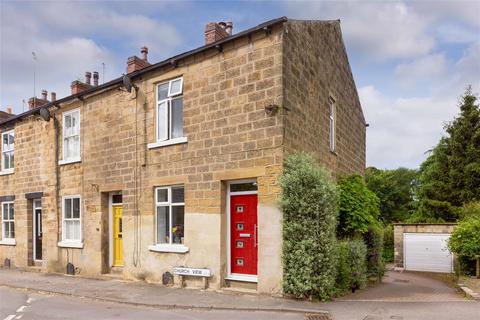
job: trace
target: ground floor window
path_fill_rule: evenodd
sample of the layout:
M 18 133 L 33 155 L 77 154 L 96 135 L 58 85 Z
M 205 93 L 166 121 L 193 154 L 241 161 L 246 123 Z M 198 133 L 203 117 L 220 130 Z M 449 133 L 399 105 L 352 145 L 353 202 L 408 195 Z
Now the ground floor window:
M 168 187 L 160 187 L 156 188 L 156 240 L 157 244 L 184 244 L 184 212 L 185 208 L 184 201 L 184 186 L 170 186 Z
M 68 241 L 81 242 L 81 211 L 80 196 L 69 196 L 63 198 L 63 220 L 62 241 Z
M 14 215 L 14 203 L 12 202 L 3 202 L 2 205 L 2 235 L 3 239 L 14 239 L 15 237 Z

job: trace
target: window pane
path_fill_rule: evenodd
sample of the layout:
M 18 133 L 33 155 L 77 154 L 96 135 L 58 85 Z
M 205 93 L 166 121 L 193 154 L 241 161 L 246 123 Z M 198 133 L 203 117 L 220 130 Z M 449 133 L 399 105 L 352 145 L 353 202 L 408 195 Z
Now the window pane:
M 172 102 L 172 129 L 171 138 L 183 137 L 183 97 L 179 97 L 181 98 L 173 99 Z
M 179 244 L 183 244 L 184 242 L 184 206 L 172 206 L 172 243 Z
M 159 206 L 161 207 L 157 207 L 157 243 L 169 243 L 169 207 L 163 206 Z
M 65 128 L 67 135 L 69 131 L 69 130 L 72 126 L 72 120 L 71 115 L 66 115 L 65 118 L 65 126 L 66 130 Z
M 77 136 L 73 137 L 73 149 L 72 156 L 75 157 L 79 157 L 80 155 L 80 138 L 77 134 Z
M 14 218 L 14 204 L 10 204 L 9 209 L 10 209 L 9 211 L 10 215 L 9 213 L 9 219 L 13 220 Z
M 9 168 L 14 168 L 14 154 L 12 151 L 10 154 L 10 164 Z
M 9 137 L 9 143 L 13 148 L 14 142 L 14 134 L 12 133 L 8 135 Z
M 168 127 L 168 106 L 167 101 L 163 101 L 165 102 L 160 103 L 157 108 L 157 140 L 161 141 L 164 140 L 168 139 L 167 133 Z
M 172 80 L 170 85 L 171 85 L 170 89 L 169 96 L 177 95 L 182 93 L 182 80 L 181 78 L 179 79 Z
M 64 211 L 65 215 L 65 218 L 68 219 L 72 218 L 72 199 L 65 199 L 65 207 Z
M 69 220 L 71 221 L 65 221 L 65 231 L 64 229 L 65 235 L 65 239 L 73 239 L 73 232 L 74 234 L 73 227 L 74 229 L 73 221 Z
M 2 157 L 3 157 L 3 167 L 6 169 L 10 168 L 9 163 L 10 163 L 9 159 L 9 155 L 6 153 L 4 153 Z
M 80 221 L 78 220 L 74 221 L 73 222 L 73 237 L 72 239 L 76 240 L 80 240 Z
M 158 101 L 166 99 L 168 96 L 168 83 L 165 83 L 158 86 Z
M 15 233 L 14 222 L 9 222 L 10 226 L 10 231 L 9 238 L 15 238 Z
M 184 201 L 184 187 L 172 187 L 172 203 L 183 203 Z
M 120 194 L 118 195 L 113 195 L 112 198 L 112 202 L 115 203 L 122 203 L 122 195 Z
M 157 189 L 157 202 L 168 202 L 168 189 L 164 188 L 161 188 Z
M 250 182 L 246 183 L 232 184 L 230 186 L 230 191 L 232 192 L 251 191 L 257 191 L 258 187 L 257 183 L 255 182 Z
M 4 220 L 8 219 L 8 204 L 3 204 L 2 214 L 3 213 L 2 219 Z
M 73 215 L 72 217 L 77 219 L 80 218 L 80 200 L 79 198 L 75 198 L 74 200 L 73 198 Z

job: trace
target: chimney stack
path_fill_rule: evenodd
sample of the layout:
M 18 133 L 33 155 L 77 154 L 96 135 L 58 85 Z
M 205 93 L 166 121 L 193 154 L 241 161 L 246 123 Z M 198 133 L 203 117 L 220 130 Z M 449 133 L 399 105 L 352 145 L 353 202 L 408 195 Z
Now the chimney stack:
M 206 24 L 205 29 L 204 35 L 205 37 L 205 44 L 207 45 L 215 42 L 230 36 L 233 28 L 233 23 L 231 22 L 211 22 Z
M 132 56 L 128 58 L 127 63 L 127 73 L 129 73 L 140 70 L 144 68 L 149 66 L 150 64 L 147 59 L 148 52 L 148 48 L 146 47 L 142 47 L 141 50 L 142 58 L 140 58 L 136 56 Z
M 47 98 L 48 94 L 48 91 L 46 90 L 42 90 L 42 100 L 44 100 L 48 102 Z
M 145 60 L 143 61 L 148 62 L 147 55 L 148 57 L 148 47 L 145 46 L 141 48 L 142 60 Z
M 54 92 L 52 92 L 50 93 L 51 97 L 51 102 L 57 101 L 56 100 L 56 93 Z
M 99 73 L 96 71 L 94 71 L 93 74 L 93 86 L 98 86 L 99 77 Z
M 85 71 L 85 83 L 89 85 L 91 85 L 91 76 L 92 76 L 91 72 L 87 71 L 86 73 Z

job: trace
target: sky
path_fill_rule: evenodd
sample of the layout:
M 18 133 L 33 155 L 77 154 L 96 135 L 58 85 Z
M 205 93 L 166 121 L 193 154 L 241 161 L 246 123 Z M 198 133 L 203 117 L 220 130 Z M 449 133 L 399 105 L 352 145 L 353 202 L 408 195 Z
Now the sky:
M 0 111 L 11 105 L 17 114 L 26 109 L 24 101 L 33 96 L 34 72 L 37 97 L 42 89 L 57 92 L 57 99 L 69 95 L 71 81 L 84 79 L 85 71 L 100 71 L 100 82 L 113 79 L 125 72 L 127 56 L 140 55 L 140 46 L 149 47 L 149 61 L 154 63 L 174 55 L 203 45 L 204 24 L 211 21 L 233 21 L 235 33 L 281 16 L 296 19 L 340 20 L 344 39 L 363 110 L 369 126 L 367 130 L 367 165 L 385 169 L 404 167 L 417 168 L 444 133 L 443 126 L 458 114 L 458 101 L 468 85 L 472 85 L 474 94 L 480 92 L 480 0 L 432 1 L 188 1 L 14 1 L 0 0 Z

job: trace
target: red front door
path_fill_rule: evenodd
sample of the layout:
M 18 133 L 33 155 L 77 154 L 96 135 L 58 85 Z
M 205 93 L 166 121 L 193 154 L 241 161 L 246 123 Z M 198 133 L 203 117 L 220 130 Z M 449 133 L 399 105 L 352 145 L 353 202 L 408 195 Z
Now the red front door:
M 257 275 L 258 239 L 257 214 L 257 194 L 251 195 L 232 195 L 230 203 L 231 225 L 231 273 L 238 274 Z

